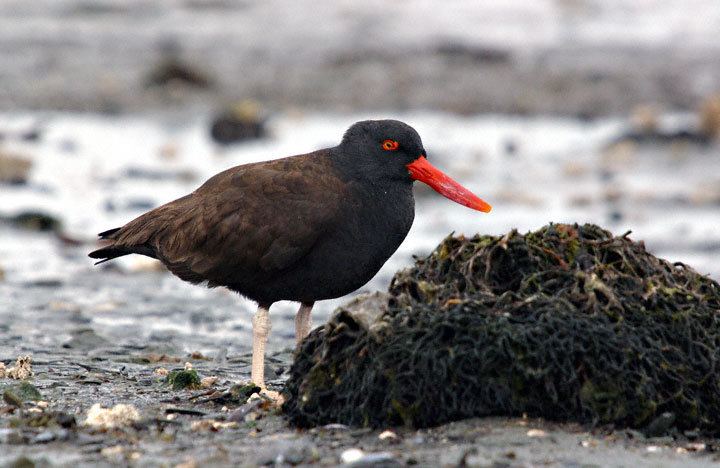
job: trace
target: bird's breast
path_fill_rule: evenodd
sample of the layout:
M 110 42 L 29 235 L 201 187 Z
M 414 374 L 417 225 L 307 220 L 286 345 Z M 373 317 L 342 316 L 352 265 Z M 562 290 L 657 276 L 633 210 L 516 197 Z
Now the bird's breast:
M 361 287 L 371 279 L 402 243 L 410 229 L 414 218 L 414 202 L 411 185 L 404 185 L 400 187 L 373 187 L 351 190 L 338 219 L 319 241 L 304 263 L 306 278 L 315 285 L 313 289 L 325 298 L 336 297 L 349 293 Z

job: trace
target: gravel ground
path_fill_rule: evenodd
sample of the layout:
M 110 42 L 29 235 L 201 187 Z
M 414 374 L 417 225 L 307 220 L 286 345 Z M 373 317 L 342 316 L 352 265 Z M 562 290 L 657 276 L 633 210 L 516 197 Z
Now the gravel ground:
M 125 273 L 110 270 L 15 286 L 0 283 L 0 297 L 8 298 L 10 306 L 0 308 L 0 362 L 12 367 L 15 356 L 32 354 L 34 375 L 30 380 L 48 404 L 27 401 L 20 410 L 8 402 L 0 405 L 0 465 L 12 466 L 25 456 L 40 466 L 87 466 L 96 465 L 175 466 L 337 465 L 354 454 L 349 449 L 362 449 L 362 456 L 355 466 L 615 466 L 711 466 L 720 460 L 715 452 L 720 442 L 671 432 L 649 439 L 637 431 L 618 431 L 519 418 L 486 418 L 463 421 L 424 430 L 396 428 L 369 430 L 332 425 L 301 432 L 289 427 L 277 409 L 224 395 L 233 384 L 248 380 L 250 328 L 236 319 L 235 297 L 218 290 L 199 298 L 189 297 L 184 286 L 173 288 L 167 284 L 182 284 L 164 272 Z M 138 420 L 126 427 L 105 430 L 84 424 L 94 403 L 108 409 L 118 404 L 132 404 L 139 412 Z M 292 350 L 286 347 L 293 337 L 273 333 L 268 373 L 271 387 L 280 390 L 292 358 Z M 165 381 L 164 371 L 182 370 L 188 361 L 201 377 L 218 377 L 208 389 L 173 390 Z M 282 321 L 292 321 L 292 314 L 281 312 L 273 315 L 281 330 L 291 330 Z M 55 423 L 37 423 L 41 415 L 53 416 Z M 155 320 L 162 324 L 177 323 L 177 328 L 153 327 Z M 15 381 L 0 378 L 0 386 L 13 385 Z

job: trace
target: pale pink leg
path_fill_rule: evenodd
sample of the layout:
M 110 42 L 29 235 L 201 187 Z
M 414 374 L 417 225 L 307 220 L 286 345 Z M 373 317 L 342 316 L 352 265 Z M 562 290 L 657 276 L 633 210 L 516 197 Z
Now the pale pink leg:
M 253 319 L 253 349 L 251 375 L 251 381 L 264 390 L 266 388 L 264 380 L 264 364 L 265 348 L 267 340 L 271 327 L 269 316 L 269 309 L 259 306 L 257 311 Z
M 313 303 L 309 304 L 301 304 L 295 319 L 296 340 L 298 346 L 304 338 L 309 334 L 312 325 L 311 314 Z

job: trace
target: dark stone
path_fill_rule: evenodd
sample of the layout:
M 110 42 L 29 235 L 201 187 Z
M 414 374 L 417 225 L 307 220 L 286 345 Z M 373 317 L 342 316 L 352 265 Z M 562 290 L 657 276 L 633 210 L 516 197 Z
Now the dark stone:
M 214 118 L 211 124 L 210 135 L 213 140 L 220 144 L 227 145 L 266 137 L 265 122 L 256 106 L 249 103 L 241 103 L 232 109 L 223 111 Z
M 674 414 L 670 412 L 664 412 L 651 421 L 649 425 L 645 429 L 643 432 L 646 437 L 658 437 L 665 436 L 674 423 L 676 418 Z
M 106 347 L 110 344 L 106 339 L 100 336 L 91 328 L 79 328 L 81 329 L 76 329 L 71 332 L 71 339 L 62 345 L 63 348 L 72 349 L 79 349 L 88 350 Z
M 19 228 L 35 231 L 47 232 L 52 231 L 59 231 L 62 226 L 61 221 L 53 216 L 46 213 L 30 211 L 27 211 L 11 217 L 3 218 L 2 220 Z

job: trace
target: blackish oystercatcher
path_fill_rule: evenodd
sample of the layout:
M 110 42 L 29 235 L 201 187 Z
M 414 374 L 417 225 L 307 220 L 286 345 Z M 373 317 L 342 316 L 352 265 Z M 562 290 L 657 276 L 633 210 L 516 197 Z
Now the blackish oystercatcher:
M 208 287 L 224 286 L 257 302 L 258 309 L 253 321 L 252 381 L 264 388 L 264 350 L 270 328 L 269 309 L 275 301 L 290 300 L 301 304 L 295 320 L 298 344 L 310 331 L 310 313 L 315 301 L 339 297 L 358 289 L 371 279 L 406 237 L 414 218 L 413 182 L 419 179 L 447 198 L 476 210 L 489 212 L 490 206 L 429 163 L 419 135 L 413 128 L 399 120 L 360 121 L 349 128 L 338 146 L 292 157 L 234 167 L 212 177 L 194 192 L 150 211 L 122 226 L 98 234 L 109 244 L 88 254 L 102 263 L 127 254 L 139 254 L 158 259 L 173 273 L 183 280 L 196 284 L 206 282 Z

